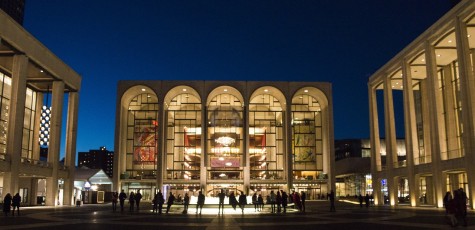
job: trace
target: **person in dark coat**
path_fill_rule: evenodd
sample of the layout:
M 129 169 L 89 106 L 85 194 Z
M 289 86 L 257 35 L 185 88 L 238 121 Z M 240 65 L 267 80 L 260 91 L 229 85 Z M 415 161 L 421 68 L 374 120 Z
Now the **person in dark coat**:
M 306 193 L 303 191 L 301 191 L 301 197 L 300 195 L 301 202 L 302 212 L 305 212 L 306 210 L 305 202 L 306 200 Z
M 281 208 L 282 204 L 282 199 L 281 192 L 279 191 L 277 191 L 276 198 L 277 211 L 279 214 L 282 210 L 281 211 L 282 206 Z
M 127 198 L 127 196 L 125 192 L 124 191 L 123 189 L 119 195 L 119 198 L 121 210 L 122 213 L 124 210 L 124 205 L 125 201 Z
M 141 194 L 139 189 L 135 195 L 135 201 L 137 209 L 137 211 L 139 211 L 139 207 L 141 199 L 142 199 L 142 195 Z
M 258 205 L 259 207 L 257 197 L 257 193 L 254 193 L 252 197 L 252 202 L 254 206 L 256 212 L 258 209 Z
M 3 210 L 5 214 L 5 216 L 9 216 L 8 215 L 10 212 L 12 201 L 12 197 L 10 193 L 7 193 L 5 197 L 4 196 L 3 205 Z
M 247 198 L 245 194 L 244 193 L 243 191 L 239 197 L 239 205 L 242 211 L 242 214 L 244 214 L 244 210 L 247 203 Z
M 286 210 L 288 202 L 288 197 L 287 193 L 282 190 L 281 189 L 282 195 L 282 202 L 283 212 L 286 213 Z
M 17 214 L 19 217 L 20 213 L 20 209 L 21 197 L 18 192 L 13 196 L 12 201 L 12 208 L 13 206 L 12 213 L 13 217 L 15 214 L 15 209 L 17 209 Z
M 258 211 L 262 211 L 264 207 L 264 201 L 261 193 L 260 195 L 259 193 L 258 198 Z
M 370 203 L 370 198 L 369 194 L 366 194 L 365 199 L 365 204 L 367 208 L 369 207 Z
M 335 194 L 333 190 L 332 189 L 329 195 L 330 204 L 331 206 L 330 205 L 330 210 L 331 212 L 335 212 L 336 211 L 335 208 Z
M 183 201 L 184 207 L 183 214 L 187 214 L 189 204 L 190 200 L 190 198 L 188 194 L 189 193 L 185 193 L 185 195 Z
M 172 193 L 173 192 L 170 192 L 167 202 L 167 206 L 166 213 L 168 214 L 170 209 L 174 202 L 176 198 L 175 197 Z
M 117 211 L 116 210 L 119 197 L 119 194 L 116 192 L 115 191 L 112 195 L 112 204 L 113 212 Z
M 363 201 L 364 199 L 362 195 L 361 196 L 361 192 L 358 197 L 359 203 L 361 208 L 362 206 L 363 208 Z
M 159 191 L 156 196 L 157 197 L 156 200 L 157 198 L 158 212 L 160 214 L 162 214 L 163 205 L 165 200 L 164 199 L 163 194 Z
M 231 192 L 229 196 L 229 203 L 233 208 L 235 211 L 238 203 L 235 195 L 234 192 Z
M 205 203 L 205 197 L 203 193 L 201 192 L 203 191 L 199 191 L 199 192 L 196 208 L 196 212 L 198 215 L 198 210 L 199 208 L 199 213 L 201 216 L 202 209 Z
M 157 213 L 158 211 L 158 194 L 159 193 L 155 194 L 153 199 L 152 202 L 152 211 L 153 213 Z
M 218 193 L 219 202 L 218 211 L 218 215 L 221 211 L 221 214 L 224 214 L 224 201 L 226 194 L 225 194 L 223 189 L 222 188 L 219 194 Z
M 131 192 L 129 195 L 129 202 L 130 208 L 129 206 L 129 211 L 132 212 L 134 211 L 135 195 L 134 192 Z

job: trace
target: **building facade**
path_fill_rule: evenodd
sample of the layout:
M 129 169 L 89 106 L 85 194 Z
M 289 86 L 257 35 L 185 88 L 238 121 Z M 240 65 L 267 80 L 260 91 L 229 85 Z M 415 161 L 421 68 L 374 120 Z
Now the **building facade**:
M 334 188 L 333 163 L 333 125 L 331 84 L 314 82 L 266 82 L 232 81 L 120 81 L 118 87 L 116 119 L 114 171 L 114 185 L 117 191 L 123 189 L 128 192 L 140 189 L 145 199 L 149 198 L 160 188 L 166 195 L 169 191 L 180 194 L 186 192 L 195 196 L 199 190 L 212 198 L 223 188 L 226 192 L 243 192 L 247 194 L 259 192 L 264 195 L 273 190 L 305 190 L 311 199 Z
M 78 152 L 78 159 L 77 163 L 78 167 L 82 167 L 84 166 L 90 169 L 102 169 L 111 179 L 113 176 L 113 166 L 114 152 L 112 151 L 107 150 L 106 147 L 100 147 L 99 149 L 95 150 L 89 150 L 89 152 Z
M 401 201 L 401 188 L 408 188 L 408 202 L 413 206 L 422 205 L 421 196 L 423 203 L 439 207 L 443 207 L 443 198 L 446 192 L 463 188 L 469 199 L 470 206 L 474 207 L 475 197 L 475 170 L 473 166 L 475 160 L 475 80 L 473 71 L 475 60 L 475 1 L 462 1 L 370 77 L 368 84 L 370 116 L 371 152 L 373 184 L 376 204 L 381 203 L 383 196 L 382 187 L 387 186 L 390 205 L 398 205 Z M 406 137 L 404 146 L 406 154 L 404 159 L 398 158 L 396 139 L 396 134 L 402 134 Z M 386 138 L 386 162 L 382 163 L 380 151 L 380 135 Z
M 0 193 L 2 197 L 8 193 L 15 194 L 20 193 L 24 204 L 33 205 L 37 203 L 37 197 L 43 197 L 46 205 L 71 204 L 73 200 L 74 190 L 74 177 L 78 104 L 81 77 L 52 53 L 21 26 L 4 12 L 0 11 L 0 84 Z M 65 161 L 61 165 L 60 158 L 61 130 L 66 123 L 65 152 Z M 43 160 L 40 156 L 40 150 L 48 148 L 47 158 Z M 67 116 L 63 119 L 63 106 L 66 111 Z

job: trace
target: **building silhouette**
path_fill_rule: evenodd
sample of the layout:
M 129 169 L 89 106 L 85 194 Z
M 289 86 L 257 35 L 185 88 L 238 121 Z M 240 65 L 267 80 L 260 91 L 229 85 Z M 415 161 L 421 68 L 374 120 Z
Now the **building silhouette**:
M 89 152 L 78 152 L 78 164 L 77 162 L 78 167 L 80 167 L 84 166 L 90 169 L 102 169 L 111 179 L 113 176 L 113 166 L 114 152 L 112 151 L 107 150 L 106 147 L 100 147 L 99 149 L 95 150 L 89 150 Z

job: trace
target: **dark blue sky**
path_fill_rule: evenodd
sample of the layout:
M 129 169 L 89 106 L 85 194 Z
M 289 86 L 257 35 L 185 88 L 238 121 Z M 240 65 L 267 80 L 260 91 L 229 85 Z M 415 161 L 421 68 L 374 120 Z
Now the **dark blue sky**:
M 118 80 L 248 80 L 271 81 L 314 81 L 331 82 L 333 86 L 335 138 L 369 138 L 367 83 L 369 76 L 387 62 L 451 8 L 451 0 L 309 0 L 301 1 L 297 0 L 201 1 L 195 0 L 185 1 L 137 0 L 133 1 L 105 0 L 27 0 L 24 27 L 41 42 L 82 76 L 82 88 L 80 94 L 80 104 L 77 151 L 86 151 L 104 146 L 113 151 L 116 90 Z

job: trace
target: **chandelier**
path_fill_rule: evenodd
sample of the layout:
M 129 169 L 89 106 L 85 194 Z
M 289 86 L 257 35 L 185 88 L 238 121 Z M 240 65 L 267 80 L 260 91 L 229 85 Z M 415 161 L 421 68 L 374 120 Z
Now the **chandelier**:
M 216 139 L 215 140 L 216 143 L 223 145 L 227 147 L 227 146 L 231 146 L 230 145 L 235 143 L 235 139 L 230 137 L 225 136 L 221 136 L 223 137 L 220 137 Z

